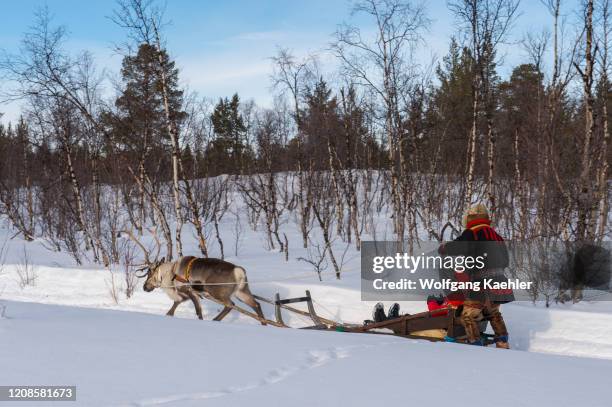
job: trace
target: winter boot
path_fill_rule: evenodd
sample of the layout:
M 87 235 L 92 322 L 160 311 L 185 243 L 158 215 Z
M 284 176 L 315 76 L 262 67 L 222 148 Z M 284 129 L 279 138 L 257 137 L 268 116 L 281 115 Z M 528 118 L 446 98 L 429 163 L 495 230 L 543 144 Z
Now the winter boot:
M 375 305 L 373 313 L 373 319 L 375 323 L 382 322 L 386 320 L 387 318 L 385 314 L 384 308 L 383 304 L 379 302 Z
M 481 336 L 480 334 L 479 321 L 481 321 L 483 316 L 481 308 L 479 308 L 478 303 L 469 303 L 466 301 L 462 310 L 461 315 L 461 322 L 465 329 L 468 344 L 469 343 L 482 342 L 480 338 Z
M 495 341 L 496 348 L 505 349 L 510 349 L 508 341 L 508 335 L 504 335 L 502 336 L 498 336 L 494 338 L 494 343 Z
M 391 319 L 398 318 L 399 316 L 400 305 L 398 303 L 394 303 L 389 309 L 387 316 L 387 319 Z

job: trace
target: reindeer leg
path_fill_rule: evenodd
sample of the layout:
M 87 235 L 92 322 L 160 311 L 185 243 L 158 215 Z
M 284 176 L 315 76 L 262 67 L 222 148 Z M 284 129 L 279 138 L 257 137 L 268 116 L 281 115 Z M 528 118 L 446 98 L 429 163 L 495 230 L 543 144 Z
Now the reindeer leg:
M 174 316 L 175 311 L 180 304 L 185 301 L 186 301 L 186 297 L 185 299 L 181 299 L 180 301 L 175 301 L 172 306 L 166 314 L 168 316 Z
M 201 321 L 203 319 L 201 306 L 200 303 L 199 298 L 191 291 L 189 291 L 186 293 L 193 303 L 198 317 Z
M 179 305 L 189 299 L 188 293 L 183 290 L 179 289 L 177 289 L 177 294 L 178 294 L 180 298 L 179 300 L 175 300 L 172 306 L 168 312 L 165 314 L 168 316 L 174 316 L 175 311 Z
M 265 326 L 267 325 L 266 320 L 265 322 L 265 317 L 261 308 L 261 306 L 258 302 L 253 299 L 253 301 L 255 304 L 254 306 L 250 304 L 246 303 L 249 305 L 253 308 L 258 316 L 259 316 L 261 324 Z
M 250 291 L 247 292 L 246 289 L 243 291 L 239 291 L 235 294 L 238 299 L 252 308 L 256 313 L 260 319 L 261 324 L 265 326 L 266 325 L 265 318 L 260 305 L 254 298 Z
M 214 318 L 212 319 L 215 321 L 221 321 L 232 309 L 230 306 L 233 306 L 235 304 L 231 301 L 229 301 L 230 307 L 229 305 L 225 305 L 224 309 Z

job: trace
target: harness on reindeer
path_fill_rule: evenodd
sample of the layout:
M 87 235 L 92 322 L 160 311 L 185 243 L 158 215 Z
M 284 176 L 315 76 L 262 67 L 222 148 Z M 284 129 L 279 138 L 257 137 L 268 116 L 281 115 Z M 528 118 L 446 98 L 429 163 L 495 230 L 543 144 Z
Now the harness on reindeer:
M 190 278 L 191 274 L 191 270 L 194 262 L 199 258 L 195 257 L 188 262 L 188 263 L 184 271 L 184 273 L 182 277 L 178 272 L 174 273 L 173 280 L 173 281 L 176 280 L 182 283 L 189 283 Z

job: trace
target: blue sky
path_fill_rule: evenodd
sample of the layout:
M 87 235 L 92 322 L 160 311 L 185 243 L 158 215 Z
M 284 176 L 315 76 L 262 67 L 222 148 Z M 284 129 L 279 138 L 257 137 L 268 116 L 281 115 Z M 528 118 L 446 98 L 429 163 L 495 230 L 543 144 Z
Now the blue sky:
M 291 48 L 297 56 L 313 52 L 319 53 L 328 69 L 333 70 L 333 63 L 325 51 L 338 24 L 350 18 L 351 0 L 167 0 L 166 15 L 172 24 L 166 28 L 168 49 L 181 71 L 181 78 L 184 85 L 204 96 L 216 98 L 238 92 L 243 99 L 252 99 L 265 106 L 271 103 L 270 82 L 271 64 L 269 58 L 274 55 L 277 46 Z M 69 48 L 74 51 L 86 49 L 92 52 L 99 66 L 103 67 L 116 76 L 120 65 L 120 57 L 112 53 L 112 45 L 122 41 L 125 33 L 108 19 L 115 5 L 112 0 L 21 0 L 3 2 L 3 21 L 0 25 L 0 48 L 16 51 L 23 33 L 32 25 L 34 10 L 46 4 L 54 17 L 54 23 L 67 26 L 69 34 Z M 454 30 L 454 21 L 447 8 L 445 0 L 426 1 L 428 13 L 432 23 L 426 37 L 426 46 L 418 54 L 424 63 L 430 63 L 432 55 L 442 56 L 446 52 L 450 36 Z M 550 24 L 551 18 L 539 0 L 522 0 L 521 14 L 515 26 L 513 39 L 518 40 L 526 30 L 532 27 L 538 31 Z M 517 44 L 505 47 L 506 68 L 526 58 Z M 0 106 L 0 112 L 6 112 L 5 119 L 14 120 L 19 109 L 18 103 Z M 565 0 L 568 12 L 578 0 Z M 368 28 L 369 22 L 360 19 L 359 24 L 364 30 Z

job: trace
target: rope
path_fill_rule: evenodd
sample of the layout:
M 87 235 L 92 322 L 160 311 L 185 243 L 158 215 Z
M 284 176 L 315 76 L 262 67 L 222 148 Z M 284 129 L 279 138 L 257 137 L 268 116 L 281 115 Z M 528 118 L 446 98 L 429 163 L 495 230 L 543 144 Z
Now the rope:
M 290 314 L 292 318 L 294 317 L 300 320 L 307 325 L 312 325 L 313 322 L 312 319 L 304 315 L 301 315 L 301 314 L 289 311 L 289 316 Z
M 267 280 L 248 281 L 242 282 L 230 282 L 208 283 L 181 283 L 180 286 L 213 286 L 234 285 L 243 284 L 249 285 L 268 284 L 281 282 L 288 281 L 293 281 L 307 279 L 313 277 L 313 273 L 305 273 L 303 274 L 279 279 Z M 341 274 L 345 274 L 355 272 L 359 270 L 347 270 L 345 271 L 341 271 Z M 159 286 L 159 288 L 176 288 L 176 285 L 171 285 L 169 286 Z M 326 274 L 335 276 L 337 274 L 334 272 L 329 272 L 320 274 L 324 275 Z
M 325 319 L 335 320 L 337 318 L 333 315 L 335 314 L 332 312 L 326 307 L 321 303 L 311 298 L 312 302 L 318 306 L 318 307 L 323 309 L 328 315 L 329 316 Z M 345 322 L 342 318 L 338 317 L 338 318 L 343 325 Z

